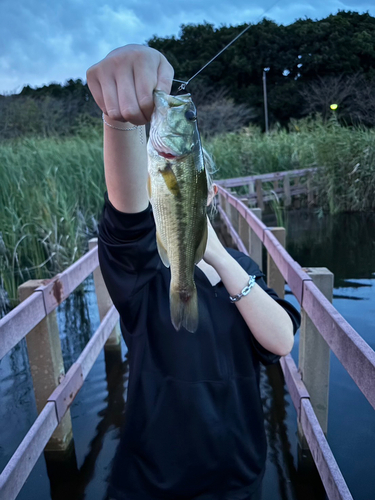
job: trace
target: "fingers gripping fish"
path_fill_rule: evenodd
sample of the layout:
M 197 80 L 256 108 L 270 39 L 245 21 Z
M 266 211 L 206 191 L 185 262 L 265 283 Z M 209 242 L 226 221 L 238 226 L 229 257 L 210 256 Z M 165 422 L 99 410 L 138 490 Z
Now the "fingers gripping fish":
M 197 292 L 194 280 L 194 266 L 203 258 L 207 241 L 207 222 L 206 217 L 207 193 L 207 181 L 202 149 L 197 123 L 196 110 L 189 94 L 178 96 L 171 96 L 162 91 L 154 90 L 155 107 L 151 120 L 150 137 L 148 143 L 148 169 L 149 175 L 148 188 L 149 198 L 152 205 L 156 226 L 157 245 L 160 257 L 165 266 L 170 267 L 171 272 L 170 295 L 170 310 L 172 323 L 177 331 L 182 326 L 191 332 L 195 332 L 198 325 L 198 307 Z

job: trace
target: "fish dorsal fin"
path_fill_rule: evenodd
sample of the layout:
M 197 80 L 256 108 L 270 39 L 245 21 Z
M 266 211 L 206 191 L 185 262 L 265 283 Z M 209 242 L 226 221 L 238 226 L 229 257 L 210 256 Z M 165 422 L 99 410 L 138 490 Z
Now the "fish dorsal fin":
M 179 186 L 177 180 L 177 179 L 168 161 L 164 169 L 160 170 L 160 172 L 162 175 L 165 183 L 170 192 L 175 196 L 177 196 L 180 192 Z
M 205 252 L 207 243 L 208 235 L 208 230 L 207 221 L 205 221 L 205 227 L 201 241 L 196 251 L 195 255 L 195 259 L 194 263 L 196 264 L 202 260 Z
M 156 232 L 156 239 L 158 252 L 161 259 L 164 265 L 168 268 L 170 267 L 170 264 L 168 256 L 167 251 L 164 246 L 157 231 Z

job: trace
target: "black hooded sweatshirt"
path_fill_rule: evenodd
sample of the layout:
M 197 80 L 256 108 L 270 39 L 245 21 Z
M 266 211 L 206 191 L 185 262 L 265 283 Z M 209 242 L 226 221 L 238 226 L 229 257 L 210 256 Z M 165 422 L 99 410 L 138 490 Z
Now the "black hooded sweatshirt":
M 106 197 L 99 233 L 99 256 L 102 273 L 112 299 L 120 315 L 121 330 L 128 349 L 129 367 L 128 393 L 124 429 L 113 465 L 110 484 L 110 497 L 115 499 L 138 500 L 246 500 L 259 487 L 264 473 L 266 456 L 266 441 L 259 385 L 259 363 L 270 364 L 278 361 L 280 357 L 264 349 L 253 336 L 222 283 L 212 286 L 205 274 L 196 266 L 195 275 L 199 308 L 199 325 L 195 334 L 183 329 L 177 332 L 171 324 L 169 305 L 170 270 L 162 264 L 156 247 L 155 226 L 151 206 L 141 213 L 125 214 L 115 209 Z M 249 274 L 256 276 L 256 282 L 288 312 L 296 332 L 300 322 L 299 314 L 292 305 L 278 297 L 274 291 L 266 286 L 262 273 L 254 261 L 239 251 L 227 250 Z

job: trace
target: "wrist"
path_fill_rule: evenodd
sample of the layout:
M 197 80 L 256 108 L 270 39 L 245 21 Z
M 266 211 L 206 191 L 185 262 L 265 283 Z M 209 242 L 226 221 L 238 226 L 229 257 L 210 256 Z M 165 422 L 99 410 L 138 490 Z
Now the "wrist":
M 133 127 L 135 130 L 137 126 L 130 122 L 117 120 L 110 117 L 108 115 L 103 112 L 102 114 L 103 126 L 107 126 L 111 128 L 122 129 L 126 130 L 127 129 L 132 129 Z
M 226 268 L 228 266 L 228 262 L 233 258 L 229 254 L 224 247 L 220 248 L 222 249 L 216 249 L 216 251 L 206 256 L 205 254 L 204 259 L 209 265 L 210 265 L 220 274 L 221 270 Z

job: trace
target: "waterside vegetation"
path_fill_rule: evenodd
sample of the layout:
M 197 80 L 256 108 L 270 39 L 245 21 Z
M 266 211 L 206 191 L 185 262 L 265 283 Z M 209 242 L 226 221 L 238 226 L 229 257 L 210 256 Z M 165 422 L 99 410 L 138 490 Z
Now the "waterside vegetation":
M 10 307 L 17 303 L 17 288 L 20 283 L 33 278 L 48 278 L 67 267 L 88 249 L 88 239 L 97 234 L 97 227 L 102 207 L 105 187 L 103 169 L 101 125 L 98 121 L 96 126 L 82 129 L 75 137 L 57 138 L 25 138 L 3 141 L 0 146 L 0 316 Z M 205 140 L 205 146 L 213 155 L 218 167 L 216 178 L 225 178 L 312 167 L 320 167 L 319 174 L 314 177 L 318 189 L 317 208 L 333 213 L 347 211 L 375 211 L 375 131 L 371 129 L 342 127 L 333 114 L 331 119 L 325 122 L 319 117 L 290 122 L 289 130 L 282 128 L 276 128 L 266 135 L 256 126 L 247 127 L 238 132 L 218 135 Z

